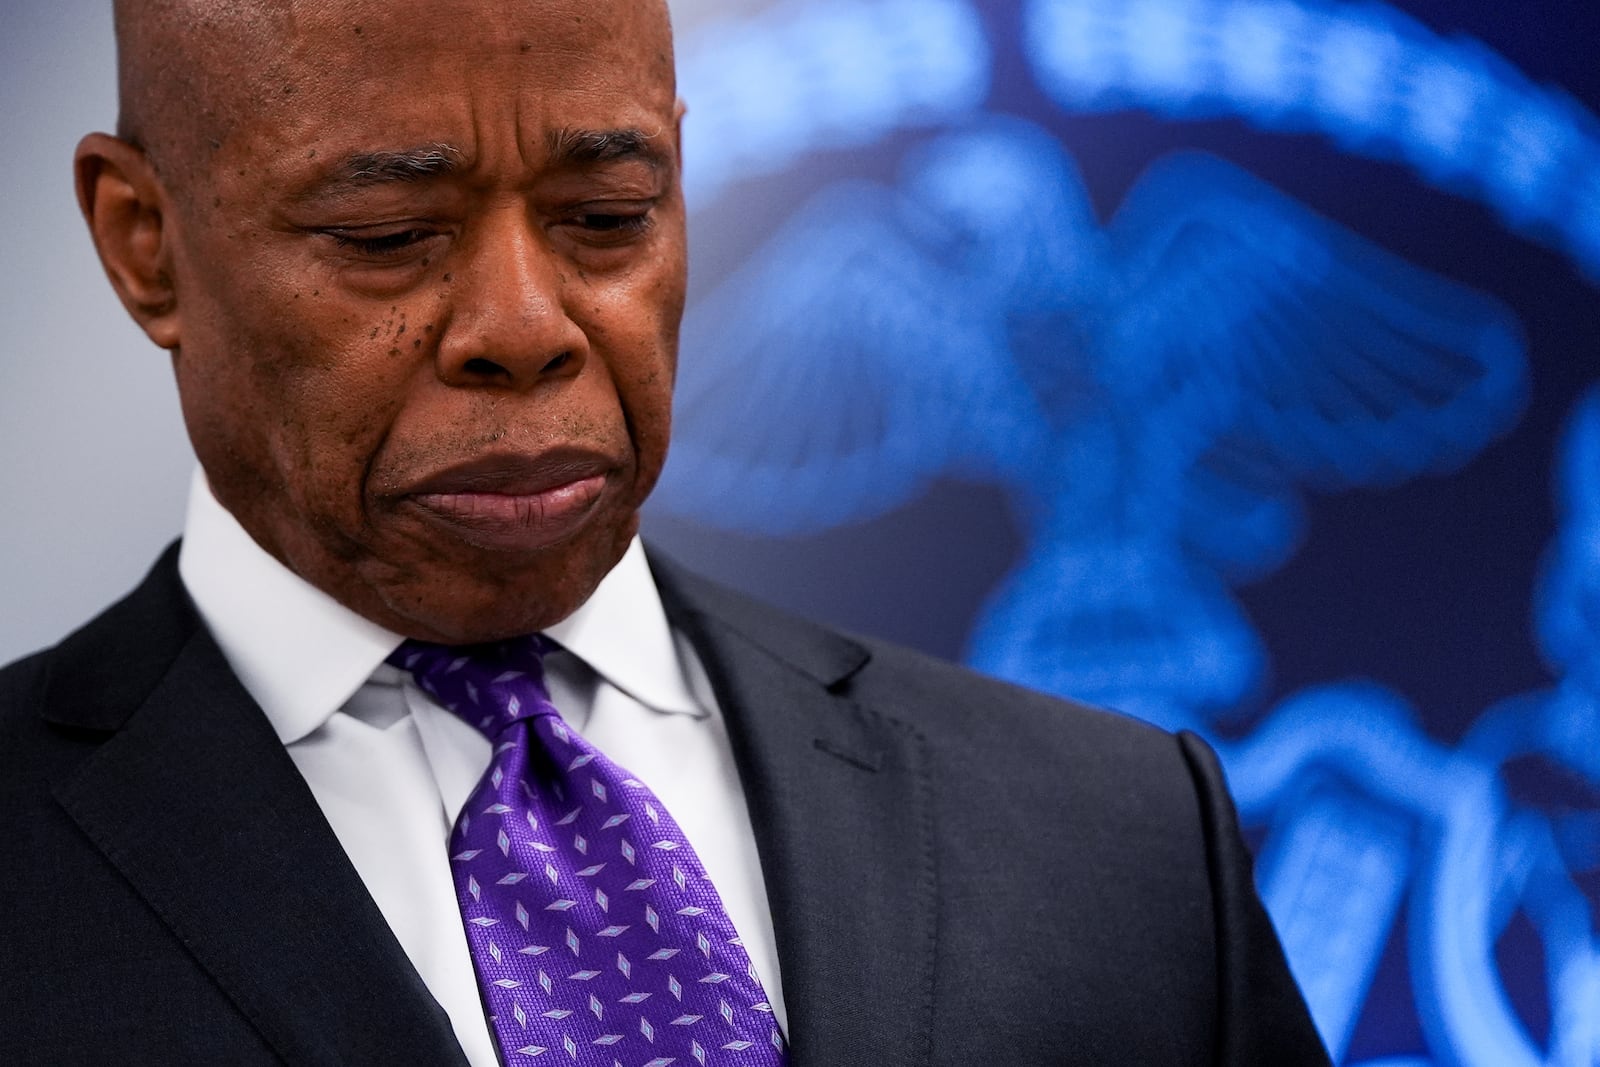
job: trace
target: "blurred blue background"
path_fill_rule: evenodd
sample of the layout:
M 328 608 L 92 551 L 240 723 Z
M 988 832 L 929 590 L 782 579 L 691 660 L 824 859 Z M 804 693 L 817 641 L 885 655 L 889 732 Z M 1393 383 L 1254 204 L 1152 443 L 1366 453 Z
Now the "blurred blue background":
M 910 643 L 1015 681 L 1204 733 L 1223 755 L 1257 859 L 1260 885 L 1336 1061 L 1386 1067 L 1600 1065 L 1600 419 L 1597 283 L 1600 279 L 1600 6 L 1567 2 L 1227 0 L 677 0 L 694 257 L 675 450 L 646 529 L 684 562 L 816 618 Z M 11 254 L 0 304 L 10 334 L 0 409 L 1 589 L 0 661 L 54 639 L 132 583 L 177 527 L 190 463 L 163 359 L 122 319 L 75 216 L 68 163 L 76 136 L 114 121 L 108 3 L 0 0 L 4 215 Z
M 1320 3 L 1309 0 L 794 0 L 724 9 L 683 31 L 680 61 L 696 256 L 674 456 L 652 509 L 651 532 L 694 565 L 815 617 L 908 642 L 1014 681 L 1201 732 L 1220 748 L 1258 857 L 1259 882 L 1326 1040 L 1341 1064 L 1592 1067 L 1600 1057 L 1600 486 L 1600 394 L 1591 394 L 1600 254 L 1600 78 L 1593 61 L 1600 9 L 1559 3 Z

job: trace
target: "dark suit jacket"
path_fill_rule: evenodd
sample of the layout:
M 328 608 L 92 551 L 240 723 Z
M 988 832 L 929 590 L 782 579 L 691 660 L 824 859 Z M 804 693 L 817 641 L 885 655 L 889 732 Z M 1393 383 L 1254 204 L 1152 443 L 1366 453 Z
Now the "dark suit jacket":
M 695 641 L 723 707 L 747 795 L 772 907 L 796 1067 L 1057 1064 L 1315 1064 L 1327 1062 L 1253 888 L 1248 857 L 1215 760 L 1201 742 L 997 684 L 901 649 L 847 638 L 766 608 L 655 561 L 670 616 Z M 401 950 L 271 727 L 227 666 L 181 587 L 172 550 L 134 593 L 59 645 L 0 673 L 0 1064 L 463 1064 L 448 1021 Z

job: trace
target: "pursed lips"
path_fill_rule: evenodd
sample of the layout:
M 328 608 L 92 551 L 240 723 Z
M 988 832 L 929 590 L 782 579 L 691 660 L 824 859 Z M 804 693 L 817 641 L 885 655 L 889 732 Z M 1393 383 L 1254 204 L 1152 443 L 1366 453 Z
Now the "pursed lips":
M 608 458 L 593 452 L 563 449 L 532 456 L 487 456 L 452 466 L 415 482 L 403 495 L 425 515 L 450 527 L 457 535 L 478 547 L 510 551 L 538 549 L 562 541 L 578 530 L 593 511 L 616 464 Z

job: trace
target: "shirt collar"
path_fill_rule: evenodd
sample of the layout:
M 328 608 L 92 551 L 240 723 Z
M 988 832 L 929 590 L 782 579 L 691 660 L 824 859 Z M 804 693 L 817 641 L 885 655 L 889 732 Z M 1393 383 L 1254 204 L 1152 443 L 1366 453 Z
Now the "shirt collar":
M 179 563 L 180 577 L 227 660 L 286 746 L 314 732 L 352 697 L 404 638 L 361 617 L 303 579 L 262 549 L 216 500 L 200 470 L 193 477 Z M 691 694 L 641 542 L 636 537 L 623 557 L 579 610 L 545 632 L 611 684 L 655 711 L 698 716 L 706 714 Z
M 587 664 L 599 676 L 640 703 L 659 712 L 702 716 L 706 713 L 693 696 L 641 541 L 636 536 L 617 565 L 605 576 L 589 599 L 568 617 L 544 632 Z

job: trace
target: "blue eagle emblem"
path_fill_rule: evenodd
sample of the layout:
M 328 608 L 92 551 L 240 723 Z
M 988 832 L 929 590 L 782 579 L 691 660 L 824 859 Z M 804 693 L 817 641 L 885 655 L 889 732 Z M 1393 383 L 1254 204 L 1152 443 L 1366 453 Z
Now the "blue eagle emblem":
M 1287 559 L 1301 534 L 1301 491 L 1384 485 L 1462 464 L 1517 417 L 1525 391 L 1525 353 L 1514 317 L 1496 301 L 1412 266 L 1217 158 L 1184 154 L 1157 163 L 1102 228 L 1070 157 L 1051 135 L 1021 120 L 997 118 L 932 140 L 911 154 L 897 187 L 846 181 L 816 195 L 741 271 L 692 309 L 685 323 L 679 430 L 659 501 L 670 512 L 723 528 L 775 536 L 804 533 L 874 517 L 906 503 L 942 477 L 1002 486 L 1027 545 L 1023 560 L 994 592 L 971 637 L 969 663 L 1034 688 L 1119 706 L 1168 725 L 1198 726 L 1239 701 L 1262 671 L 1257 639 L 1228 592 L 1228 583 L 1263 574 Z
M 1045 98 L 1068 114 L 1138 109 L 1175 121 L 1229 117 L 1266 132 L 1322 135 L 1347 154 L 1398 163 L 1424 183 L 1484 205 L 1509 229 L 1559 250 L 1592 279 L 1600 273 L 1600 125 L 1579 105 L 1470 40 L 1440 36 L 1389 4 L 1300 0 L 1024 0 L 1014 41 L 997 41 L 974 0 L 781 0 L 687 33 L 682 63 L 690 203 L 705 206 L 733 182 L 787 170 L 814 152 L 914 138 L 894 181 L 837 180 L 795 210 L 784 227 L 688 312 L 677 437 L 655 508 L 706 526 L 775 538 L 812 534 L 889 514 L 947 480 L 981 484 L 1008 509 L 1023 548 L 968 633 L 967 662 L 1002 677 L 1202 731 L 1220 750 L 1246 824 L 1265 831 L 1257 877 L 1323 1036 L 1343 1063 L 1386 948 L 1403 935 L 1412 997 L 1430 1054 L 1380 1060 L 1386 1066 L 1600 1064 L 1600 953 L 1592 920 L 1600 783 L 1600 396 L 1580 403 L 1562 453 L 1561 526 L 1534 597 L 1539 636 L 1556 685 L 1490 706 L 1455 747 L 1429 737 L 1406 697 L 1365 681 L 1318 685 L 1289 695 L 1249 724 L 1223 722 L 1264 689 L 1266 649 L 1232 590 L 1283 565 L 1300 545 L 1307 494 L 1391 486 L 1463 465 L 1517 421 L 1527 396 L 1527 361 L 1517 320 L 1499 301 L 1409 263 L 1221 159 L 1187 152 L 1158 160 L 1102 218 L 1065 147 L 1041 127 L 1001 114 L 994 84 L 1014 54 Z M 1498 952 L 1508 930 L 1531 932 L 1544 962 L 1548 1032 L 1533 1034 L 1513 1003 Z M 1569 787 L 1559 800 L 1519 795 L 1512 782 L 1528 764 Z

